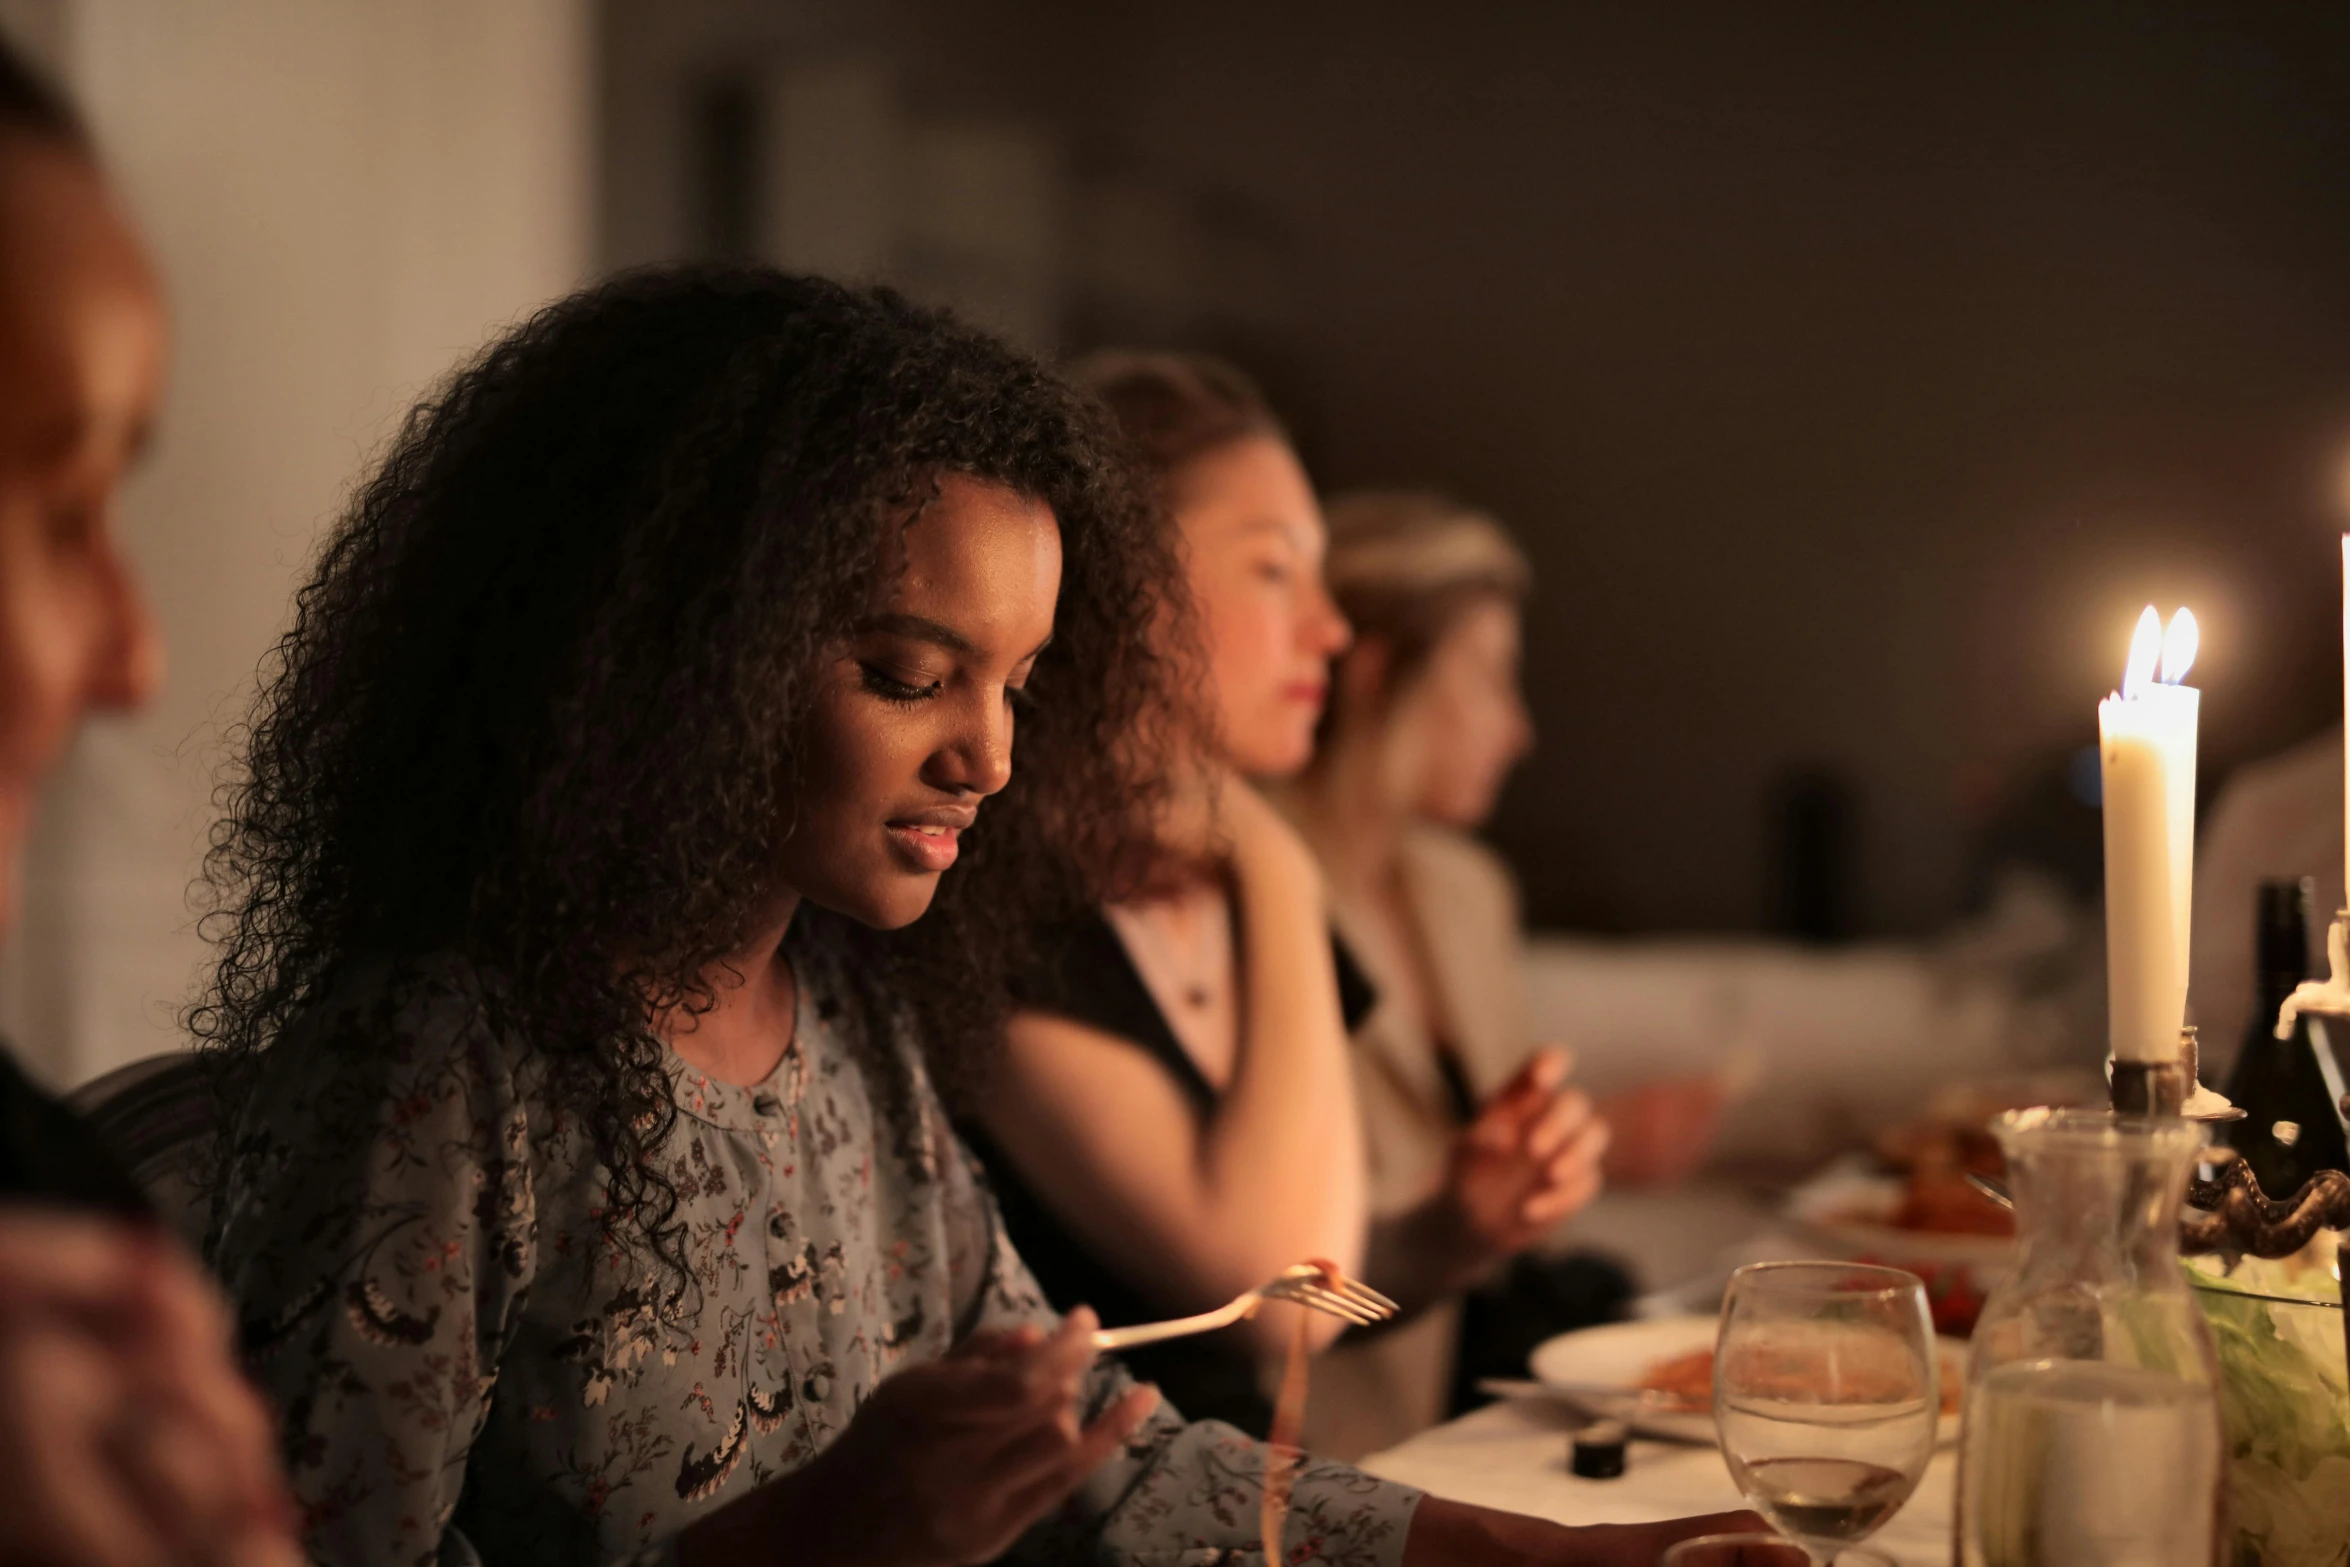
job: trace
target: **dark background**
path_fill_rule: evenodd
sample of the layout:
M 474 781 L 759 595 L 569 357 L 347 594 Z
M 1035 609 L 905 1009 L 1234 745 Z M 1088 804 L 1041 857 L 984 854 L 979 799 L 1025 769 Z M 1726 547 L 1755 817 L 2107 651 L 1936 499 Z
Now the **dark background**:
M 1990 824 L 2086 743 L 2140 605 L 2190 603 L 2203 622 L 2204 780 L 2339 716 L 2336 552 L 2350 431 L 2350 25 L 2341 8 L 1306 4 L 762 4 L 747 0 L 608 0 L 602 15 L 605 261 L 733 252 L 827 258 L 961 304 L 1050 353 L 1116 340 L 1222 349 L 1267 380 L 1323 485 L 1431 483 L 1496 509 L 1538 567 L 1526 673 L 1542 741 L 1493 823 L 1539 922 L 1616 931 L 1768 929 L 1782 917 L 1781 836 L 1790 779 L 1822 779 L 1851 805 L 1845 926 L 1859 935 L 1927 931 L 1961 911 Z M 844 250 L 778 216 L 826 173 L 890 192 L 880 226 Z M 805 84 L 845 70 L 895 130 L 881 162 L 842 158 Z

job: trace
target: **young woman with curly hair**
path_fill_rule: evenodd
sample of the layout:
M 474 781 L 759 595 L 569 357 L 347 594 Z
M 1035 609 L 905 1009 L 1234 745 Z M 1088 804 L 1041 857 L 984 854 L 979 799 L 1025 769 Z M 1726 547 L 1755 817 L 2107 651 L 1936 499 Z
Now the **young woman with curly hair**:
M 1169 568 L 1094 408 L 1009 349 L 889 295 L 751 269 L 637 275 L 572 298 L 522 325 L 419 410 L 325 548 L 270 672 L 212 863 L 226 949 L 195 1017 L 235 1106 L 213 1239 L 256 1373 L 277 1397 L 313 1557 L 329 1563 L 689 1561 L 951 1565 L 998 1557 L 1132 1561 L 1253 1546 L 1262 1453 L 1224 1427 L 1186 1426 L 1090 1348 L 1090 1312 L 1055 1321 L 1012 1251 L 931 1087 L 930 1062 L 966 1071 L 999 1029 L 1026 929 L 1101 893 L 1153 764 L 1144 717 L 1168 678 L 1138 630 L 1161 611 Z M 1333 1465 L 1300 1476 L 1285 1557 L 1390 1564 L 1412 1549 L 1501 1562 L 1571 1541 L 1549 1527 L 1437 1503 Z

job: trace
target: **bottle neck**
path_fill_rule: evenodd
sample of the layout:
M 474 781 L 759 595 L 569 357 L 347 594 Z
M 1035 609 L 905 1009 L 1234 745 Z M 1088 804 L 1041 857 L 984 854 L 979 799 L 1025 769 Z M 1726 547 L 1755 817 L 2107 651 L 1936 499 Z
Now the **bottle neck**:
M 2263 1006 L 2253 1022 L 2272 1028 L 2278 1007 L 2308 975 L 2309 955 L 2307 946 L 2309 889 L 2307 882 L 2271 881 L 2262 883 L 2257 894 L 2254 946 L 2256 981 Z

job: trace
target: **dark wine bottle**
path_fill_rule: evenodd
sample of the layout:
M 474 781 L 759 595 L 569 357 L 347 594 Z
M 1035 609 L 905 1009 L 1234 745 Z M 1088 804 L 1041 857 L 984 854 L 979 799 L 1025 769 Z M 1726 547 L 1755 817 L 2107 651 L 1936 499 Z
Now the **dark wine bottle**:
M 2270 1198 L 2287 1198 L 2320 1169 L 2350 1170 L 2350 1144 L 2338 1104 L 2343 1085 L 2329 1025 L 2339 1034 L 2342 1021 L 2303 1013 L 2288 1038 L 2276 1038 L 2275 1025 L 2280 1005 L 2308 974 L 2309 881 L 2265 881 L 2258 890 L 2256 918 L 2257 1005 L 2224 1091 L 2247 1115 L 2227 1128 L 2227 1142 L 2242 1154 Z

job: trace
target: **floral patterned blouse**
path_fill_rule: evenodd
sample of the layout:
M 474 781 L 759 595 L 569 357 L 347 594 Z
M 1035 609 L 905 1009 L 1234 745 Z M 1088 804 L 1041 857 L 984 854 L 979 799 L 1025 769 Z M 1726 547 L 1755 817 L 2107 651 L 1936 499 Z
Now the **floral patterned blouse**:
M 335 1567 L 653 1560 L 694 1519 L 805 1463 L 840 1434 L 872 1387 L 895 1367 L 939 1356 L 970 1331 L 1051 1319 L 911 1051 L 901 1040 L 886 1058 L 857 1040 L 821 957 L 793 948 L 801 1001 L 793 1040 L 772 1076 L 749 1089 L 715 1081 L 668 1057 L 679 1115 L 658 1159 L 679 1192 L 692 1280 L 684 1308 L 663 1312 L 640 1250 L 607 1241 L 598 1217 L 604 1184 L 584 1130 L 531 1088 L 541 1064 L 488 1021 L 478 979 L 454 961 L 375 969 L 348 981 L 267 1054 L 259 1090 L 240 1123 L 211 1250 L 234 1298 L 253 1374 L 276 1401 L 312 1556 Z M 1161 1413 L 1011 1555 L 1021 1561 L 1156 1564 L 1257 1563 L 1263 1449 L 1226 1427 Z M 1418 1493 L 1336 1465 L 1308 1462 L 1298 1476 L 1283 1543 L 1283 1566 L 1395 1567 Z M 1107 1359 L 1088 1378 L 1086 1408 L 1104 1408 L 1129 1382 Z M 883 1093 L 876 1061 L 895 1061 L 908 1091 Z

